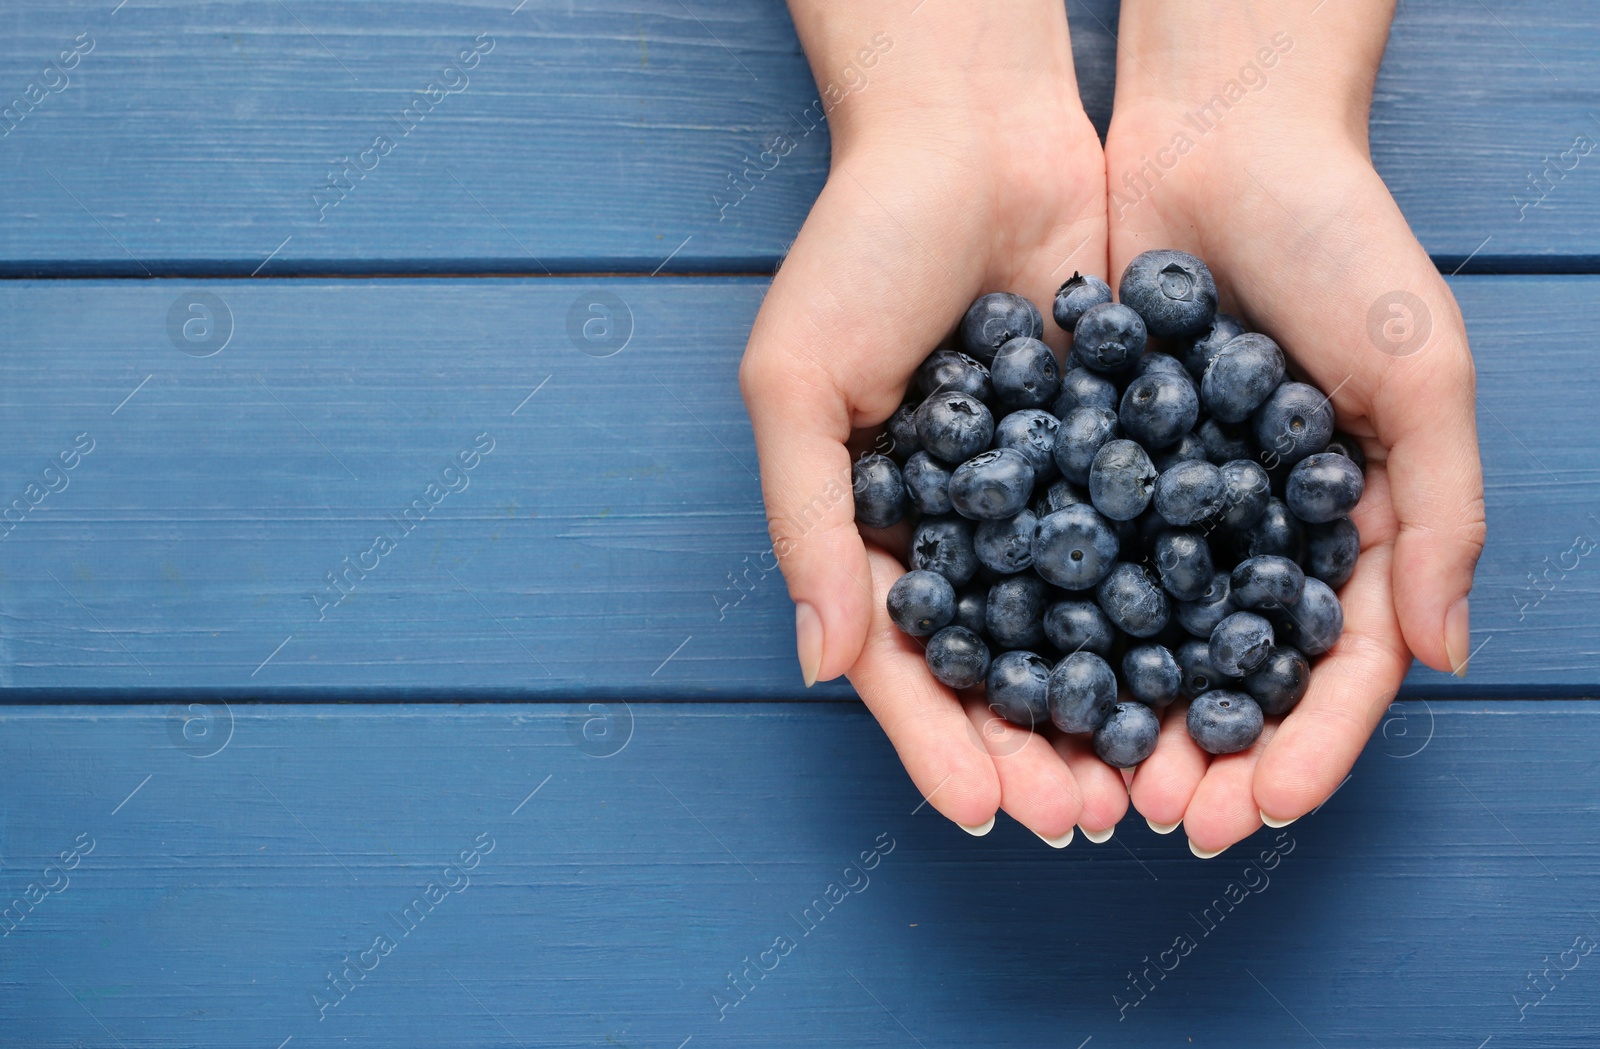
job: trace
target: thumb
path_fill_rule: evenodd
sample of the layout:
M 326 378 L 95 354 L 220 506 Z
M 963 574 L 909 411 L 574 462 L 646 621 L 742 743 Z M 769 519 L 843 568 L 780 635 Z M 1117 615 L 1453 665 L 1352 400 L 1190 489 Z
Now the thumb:
M 1475 374 L 1459 309 L 1443 279 L 1431 273 L 1432 280 L 1418 283 L 1414 293 L 1393 293 L 1382 301 L 1393 321 L 1385 334 L 1375 334 L 1373 341 L 1388 352 L 1407 351 L 1389 364 L 1374 402 L 1376 430 L 1388 450 L 1389 489 L 1399 526 L 1393 562 L 1393 588 L 1396 610 L 1407 645 L 1425 665 L 1464 676 L 1470 652 L 1468 595 L 1486 534 L 1484 496 L 1475 420 Z
M 967 284 L 932 252 L 954 259 L 950 231 L 935 229 L 926 216 L 950 213 L 918 198 L 915 186 L 837 167 L 777 274 L 756 319 L 740 371 L 741 388 L 751 417 L 761 468 L 761 482 L 775 551 L 796 607 L 797 650 L 806 685 L 839 676 L 853 665 L 863 649 L 871 620 L 871 576 L 864 543 L 855 523 L 850 454 L 845 446 L 854 428 L 879 424 L 893 412 L 917 363 L 955 324 L 949 304 L 963 302 Z

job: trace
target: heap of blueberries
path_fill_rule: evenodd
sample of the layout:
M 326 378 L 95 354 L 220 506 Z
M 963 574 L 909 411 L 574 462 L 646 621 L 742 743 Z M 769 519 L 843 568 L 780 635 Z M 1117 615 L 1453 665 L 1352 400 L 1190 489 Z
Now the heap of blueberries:
M 1096 753 L 1113 767 L 1132 768 L 1154 751 L 1162 708 L 1185 698 L 1190 737 L 1213 755 L 1244 751 L 1260 737 L 1264 716 L 1285 715 L 1308 690 L 1311 659 L 1331 650 L 1343 630 L 1343 610 L 1334 592 L 1352 575 L 1361 544 L 1349 515 L 1364 492 L 1364 457 L 1354 440 L 1334 430 L 1334 411 L 1323 391 L 1289 376 L 1281 347 L 1218 310 L 1216 284 L 1203 261 L 1180 251 L 1142 253 L 1126 267 L 1115 302 L 1104 280 L 1076 274 L 1057 291 L 1052 316 L 1074 339 L 1064 370 L 1044 341 L 1042 316 L 1027 298 L 1006 292 L 983 295 L 966 312 L 958 333 L 964 351 L 938 349 L 916 370 L 909 399 L 889 420 L 890 455 L 868 454 L 854 464 L 855 517 L 864 527 L 885 528 L 911 516 L 910 569 L 888 592 L 888 613 L 903 632 L 926 640 L 926 661 L 935 678 L 956 690 L 985 684 L 991 709 L 1025 729 L 1052 723 L 1064 733 L 1092 733 Z

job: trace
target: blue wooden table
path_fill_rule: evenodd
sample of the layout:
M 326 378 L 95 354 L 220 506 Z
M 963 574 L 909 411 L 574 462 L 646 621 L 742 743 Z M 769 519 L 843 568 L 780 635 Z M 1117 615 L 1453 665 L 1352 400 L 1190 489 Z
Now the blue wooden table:
M 1009 819 L 972 840 L 926 806 L 845 682 L 803 690 L 792 655 L 792 611 L 772 562 L 735 366 L 768 278 L 823 182 L 829 148 L 812 81 L 781 2 L 227 2 L 12 3 L 0 11 L 0 500 L 0 820 L 0 1046 L 1061 1046 L 1586 1047 L 1600 1036 L 1600 578 L 1600 421 L 1600 159 L 1540 175 L 1579 135 L 1600 138 L 1600 5 L 1591 0 L 1406 0 L 1377 87 L 1372 129 L 1376 164 L 1461 302 L 1476 353 L 1490 536 L 1473 597 L 1475 660 L 1468 682 L 1416 669 L 1350 778 L 1315 815 L 1202 862 L 1132 817 L 1109 842 L 1051 850 Z M 1103 130 L 1115 61 L 1115 4 L 1069 0 L 1082 93 Z M 729 175 L 798 121 L 812 125 L 778 167 L 729 195 Z

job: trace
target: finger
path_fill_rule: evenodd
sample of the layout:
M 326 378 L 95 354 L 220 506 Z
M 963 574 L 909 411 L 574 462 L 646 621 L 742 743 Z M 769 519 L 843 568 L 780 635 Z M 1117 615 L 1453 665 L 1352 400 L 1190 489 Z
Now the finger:
M 1315 665 L 1307 694 L 1284 719 L 1261 758 L 1252 783 L 1255 800 L 1265 819 L 1279 827 L 1321 805 L 1343 782 L 1396 693 L 1411 660 L 1398 631 L 1392 601 L 1393 546 L 1387 537 L 1380 537 L 1363 549 L 1354 573 L 1340 593 L 1345 615 L 1344 633 L 1332 650 Z M 1374 511 L 1381 511 L 1388 498 L 1388 481 L 1381 466 L 1370 469 L 1368 494 L 1374 498 Z
M 1157 833 L 1171 833 L 1182 821 L 1186 810 L 1211 760 L 1211 756 L 1194 743 L 1187 730 L 1187 703 L 1175 703 L 1165 710 L 1155 751 L 1138 767 L 1129 790 L 1132 803 Z
M 1201 859 L 1213 858 L 1261 827 L 1263 823 L 1252 787 L 1255 770 L 1275 731 L 1274 722 L 1268 722 L 1259 738 L 1245 751 L 1213 757 L 1185 812 L 1183 822 L 1192 852 Z
M 1484 493 L 1475 421 L 1475 375 L 1460 314 L 1446 284 L 1433 273 L 1411 336 L 1418 339 L 1425 321 L 1431 334 L 1418 350 L 1392 363 L 1375 399 L 1373 417 L 1379 438 L 1389 449 L 1386 460 L 1394 513 L 1400 524 L 1393 556 L 1395 612 L 1409 648 L 1426 665 L 1464 676 L 1470 652 L 1468 595 L 1486 536 Z
M 855 526 L 850 457 L 845 445 L 854 426 L 881 423 L 899 403 L 915 365 L 955 323 L 976 282 L 975 274 L 959 274 L 934 255 L 950 236 L 939 228 L 908 229 L 905 222 L 932 227 L 927 215 L 948 216 L 948 210 L 928 212 L 923 201 L 898 202 L 887 187 L 872 189 L 852 176 L 831 178 L 774 280 L 756 319 L 740 372 L 741 387 L 751 419 L 761 466 L 761 480 L 774 547 L 796 608 L 797 649 L 806 685 L 844 673 L 859 658 L 870 620 L 865 547 Z
M 917 788 L 931 806 L 970 832 L 988 833 L 1001 802 L 1001 788 L 994 762 L 978 737 L 956 694 L 933 678 L 926 667 L 924 650 L 918 640 L 901 632 L 888 617 L 884 604 L 889 588 L 905 569 L 884 551 L 871 547 L 866 554 L 873 578 L 872 617 L 860 657 L 848 677 L 885 732 Z
M 1012 724 L 994 712 L 982 698 L 975 697 L 965 704 L 970 722 L 988 749 L 998 776 L 1001 795 L 1000 807 L 1050 845 L 1060 849 L 1070 843 L 1082 809 L 1082 793 L 1071 769 L 1043 736 Z
M 1053 742 L 1054 749 L 1070 770 L 1082 793 L 1082 808 L 1077 824 L 1093 842 L 1102 843 L 1111 837 L 1115 827 L 1126 813 L 1128 806 L 1128 792 L 1120 771 L 1107 764 L 1094 752 L 1088 735 L 1058 735 Z

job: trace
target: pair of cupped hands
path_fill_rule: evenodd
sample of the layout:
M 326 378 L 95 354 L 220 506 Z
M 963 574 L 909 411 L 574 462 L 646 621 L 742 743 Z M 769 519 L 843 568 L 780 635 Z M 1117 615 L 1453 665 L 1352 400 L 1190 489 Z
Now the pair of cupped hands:
M 1066 846 L 1077 828 L 1103 842 L 1132 805 L 1161 833 L 1182 825 L 1197 856 L 1211 857 L 1266 824 L 1280 826 L 1317 808 L 1338 788 L 1395 696 L 1413 656 L 1435 669 L 1465 673 L 1469 647 L 1467 595 L 1485 534 L 1471 355 L 1457 303 L 1370 164 L 1366 120 L 1394 0 L 1354 0 L 1338 4 L 1123 0 L 1113 116 L 1104 146 L 1080 105 L 1062 0 L 1008 0 L 1004 4 L 790 0 L 794 21 L 829 109 L 833 154 L 827 183 L 772 283 L 754 326 L 739 377 L 755 430 L 770 531 L 795 608 L 798 656 L 806 685 L 846 674 L 882 727 L 927 803 L 973 834 L 986 834 L 1001 809 L 1055 847 Z M 1103 764 L 1085 737 L 1035 734 L 996 717 L 978 689 L 958 695 L 931 677 L 919 642 L 894 628 L 883 603 L 900 574 L 908 529 L 860 529 L 854 521 L 850 466 L 901 403 L 914 370 L 980 294 L 1001 289 L 1025 294 L 1046 316 L 1046 340 L 1063 355 L 1071 339 L 1048 319 L 1055 290 L 1077 270 L 1116 281 L 1129 259 L 1148 248 L 1181 248 L 1210 264 L 1227 310 L 1282 344 L 1294 367 L 1331 396 L 1340 429 L 1358 438 L 1369 463 L 1364 496 L 1354 514 L 1363 553 L 1342 592 L 1346 633 L 1315 669 L 1305 698 L 1245 752 L 1213 758 L 1188 738 L 1183 701 L 1165 710 L 1157 750 L 1134 771 Z

